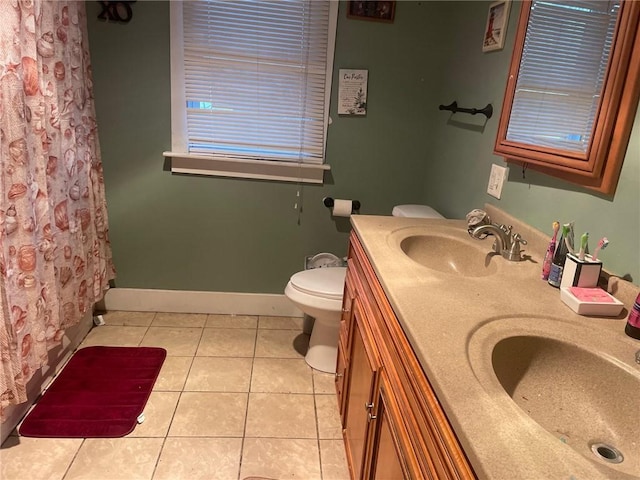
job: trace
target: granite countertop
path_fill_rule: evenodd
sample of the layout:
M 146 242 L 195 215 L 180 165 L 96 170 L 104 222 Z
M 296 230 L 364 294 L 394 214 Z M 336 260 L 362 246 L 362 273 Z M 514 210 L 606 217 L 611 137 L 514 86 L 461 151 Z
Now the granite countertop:
M 522 262 L 509 262 L 499 256 L 487 256 L 485 261 L 493 270 L 491 275 L 474 277 L 442 272 L 424 267 L 402 253 L 398 240 L 408 235 L 426 233 L 445 236 L 453 240 L 452 245 L 464 242 L 472 254 L 478 249 L 491 253 L 492 236 L 482 241 L 470 238 L 463 220 L 418 219 L 381 216 L 352 216 L 351 220 L 384 290 L 478 477 L 494 479 L 567 479 L 580 480 L 640 478 L 640 418 L 636 415 L 624 420 L 630 424 L 637 423 L 635 451 L 627 452 L 624 463 L 614 466 L 591 455 L 589 445 L 574 445 L 570 432 L 550 433 L 515 404 L 499 384 L 491 365 L 491 349 L 497 339 L 518 334 L 546 336 L 615 358 L 624 357 L 624 368 L 640 383 L 640 367 L 633 362 L 633 353 L 640 348 L 640 343 L 624 334 L 626 315 L 638 290 L 638 286 L 622 281 L 612 281 L 610 290 L 626 307 L 616 318 L 579 316 L 561 301 L 559 291 L 540 279 L 541 263 L 549 237 L 487 204 L 486 208 L 494 222 L 511 224 L 529 243 L 523 248 L 530 259 Z M 635 398 L 620 398 L 618 401 L 638 405 L 640 390 Z M 593 421 L 583 412 L 574 412 L 578 421 Z M 569 394 L 561 401 L 569 410 L 573 402 Z

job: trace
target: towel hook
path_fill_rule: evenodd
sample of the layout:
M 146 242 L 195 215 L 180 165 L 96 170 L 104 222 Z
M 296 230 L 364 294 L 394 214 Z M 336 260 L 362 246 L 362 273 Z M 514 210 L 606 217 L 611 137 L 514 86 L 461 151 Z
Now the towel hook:
M 493 112 L 493 108 L 490 103 L 482 109 L 470 108 L 466 108 L 458 107 L 457 101 L 453 101 L 450 105 L 440 105 L 438 110 L 444 110 L 453 112 L 454 114 L 459 112 L 464 113 L 468 113 L 472 115 L 481 114 L 485 115 L 487 119 L 491 119 Z

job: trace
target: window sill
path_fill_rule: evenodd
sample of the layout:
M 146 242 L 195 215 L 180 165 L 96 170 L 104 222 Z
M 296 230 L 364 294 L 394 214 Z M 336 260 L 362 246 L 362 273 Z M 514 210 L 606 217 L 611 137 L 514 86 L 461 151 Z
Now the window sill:
M 197 155 L 166 151 L 162 155 L 171 159 L 171 173 L 255 179 L 303 183 L 323 184 L 324 172 L 331 170 L 328 164 L 316 165 L 271 161 L 227 159 L 203 155 Z

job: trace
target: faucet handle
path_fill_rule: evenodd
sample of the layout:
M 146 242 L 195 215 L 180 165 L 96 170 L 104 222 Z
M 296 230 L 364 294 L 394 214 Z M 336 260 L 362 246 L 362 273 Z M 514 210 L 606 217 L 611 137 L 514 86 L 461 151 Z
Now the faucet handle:
M 524 239 L 522 237 L 519 233 L 516 233 L 512 235 L 512 241 L 513 243 L 518 242 L 522 244 L 523 245 L 527 245 L 527 241 Z
M 499 227 L 508 237 L 511 237 L 512 233 L 512 226 L 510 225 L 500 224 Z
M 527 241 L 524 239 L 522 237 L 519 233 L 516 233 L 511 236 L 512 243 L 508 253 L 508 259 L 512 261 L 519 261 L 523 260 L 522 255 L 521 256 L 522 251 L 520 248 L 521 245 L 527 245 Z

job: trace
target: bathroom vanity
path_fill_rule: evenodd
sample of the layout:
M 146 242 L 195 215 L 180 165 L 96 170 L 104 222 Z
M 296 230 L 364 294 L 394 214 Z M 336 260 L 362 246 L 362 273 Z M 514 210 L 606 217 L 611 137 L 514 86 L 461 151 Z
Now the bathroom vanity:
M 338 355 L 336 381 L 347 456 L 352 478 L 396 479 L 403 478 L 472 478 L 473 474 L 461 448 L 396 318 L 356 235 L 351 233 L 349 255 Z
M 541 257 L 549 238 L 497 210 L 489 212 L 494 220 L 514 225 L 528 242 L 525 262 L 512 262 L 491 254 L 492 239 L 481 241 L 469 238 L 464 221 L 365 216 L 353 217 L 339 343 L 336 382 L 346 453 L 352 479 L 468 479 L 473 478 L 570 479 L 640 478 L 637 402 L 621 400 L 640 395 L 640 366 L 633 360 L 640 343 L 624 335 L 625 314 L 637 286 L 622 282 L 614 294 L 628 306 L 618 318 L 581 317 L 561 302 L 558 291 L 540 279 Z M 619 463 L 612 463 L 610 447 L 625 458 Z

